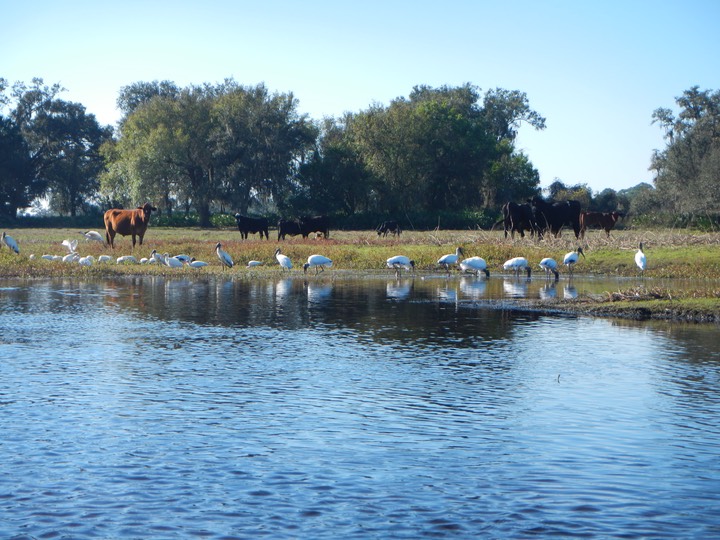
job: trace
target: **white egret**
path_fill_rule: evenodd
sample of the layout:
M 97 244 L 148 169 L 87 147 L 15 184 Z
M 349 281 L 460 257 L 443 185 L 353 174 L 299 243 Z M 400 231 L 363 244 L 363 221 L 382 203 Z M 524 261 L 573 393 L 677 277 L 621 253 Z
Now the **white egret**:
M 2 243 L 17 254 L 20 252 L 17 242 L 10 236 L 3 232 L 1 238 Z
M 94 263 L 94 257 L 91 255 L 87 255 L 89 256 L 80 257 L 77 261 L 79 265 L 84 266 L 92 266 Z
M 450 265 L 458 264 L 457 263 L 460 257 L 464 254 L 462 247 L 457 247 L 455 254 L 449 254 L 445 255 L 438 259 L 437 264 L 444 266 L 449 275 L 450 272 Z
M 74 252 L 72 252 L 62 257 L 62 261 L 66 263 L 72 263 L 77 261 L 80 257 L 80 255 Z
M 117 258 L 116 261 L 117 264 L 123 264 L 127 263 L 134 264 L 138 264 L 137 258 L 131 255 L 125 255 Z
M 550 258 L 544 258 L 540 261 L 539 265 L 546 273 L 547 277 L 549 278 L 551 273 L 554 274 L 556 282 L 559 278 L 558 265 L 554 259 Z
M 573 251 L 568 253 L 564 256 L 563 262 L 568 268 L 571 276 L 573 275 L 574 265 L 578 262 L 580 254 L 584 259 L 585 257 L 584 253 L 581 247 L 577 247 L 577 251 Z
M 530 278 L 531 276 L 531 268 L 526 258 L 522 257 L 515 257 L 505 262 L 503 265 L 504 270 L 512 270 L 516 276 L 519 276 L 520 271 L 524 269 L 527 273 L 527 277 Z
M 262 261 L 254 260 L 249 260 L 247 264 L 247 268 L 250 268 L 263 265 L 264 264 Z
M 275 251 L 275 257 L 284 272 L 285 269 L 289 270 L 292 269 L 292 263 L 289 257 L 281 253 L 280 247 Z
M 221 243 L 218 242 L 216 245 L 216 251 L 218 258 L 221 262 L 221 266 L 231 268 L 234 266 L 233 260 L 229 254 L 221 248 Z
M 415 261 L 408 258 L 408 257 L 402 255 L 398 255 L 390 258 L 386 260 L 387 267 L 395 270 L 396 275 L 399 279 L 401 269 L 405 269 L 409 271 L 414 271 L 415 265 Z
M 317 254 L 315 254 L 308 257 L 307 262 L 303 265 L 304 273 L 307 273 L 308 268 L 314 267 L 316 271 L 316 276 L 320 271 L 324 271 L 325 267 L 331 267 L 333 263 L 332 260 L 324 256 Z
M 462 271 L 465 272 L 475 273 L 479 278 L 480 272 L 485 272 L 486 278 L 490 278 L 490 273 L 487 268 L 487 264 L 485 260 L 480 257 L 474 256 L 460 261 L 459 265 Z
M 87 241 L 95 241 L 105 245 L 105 240 L 103 236 L 98 232 L 93 230 L 89 230 L 82 233 Z
M 644 272 L 647 266 L 647 260 L 646 256 L 643 251 L 643 246 L 642 241 L 639 245 L 639 248 L 635 255 L 635 262 L 640 270 L 642 277 L 644 274 Z
M 72 240 L 66 239 L 61 242 L 61 243 L 64 247 L 65 246 L 69 253 L 71 254 L 76 252 L 76 250 L 78 242 L 77 240 Z
M 112 258 L 108 255 L 102 255 L 98 257 L 98 263 L 106 263 L 111 262 Z

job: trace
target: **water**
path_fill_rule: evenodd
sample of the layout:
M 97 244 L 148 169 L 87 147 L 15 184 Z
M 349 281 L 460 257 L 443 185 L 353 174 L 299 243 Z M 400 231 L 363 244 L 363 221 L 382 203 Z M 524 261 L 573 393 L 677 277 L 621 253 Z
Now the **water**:
M 540 296 L 544 281 L 462 279 L 333 279 L 319 278 L 242 281 L 139 278 L 114 281 L 5 281 L 0 289 L 0 538 L 477 538 L 573 537 L 706 538 L 720 537 L 720 393 L 720 343 L 717 326 L 644 324 L 490 309 L 487 302 L 520 295 Z M 574 286 L 582 292 L 604 285 L 579 281 Z M 564 295 L 563 280 L 554 289 Z

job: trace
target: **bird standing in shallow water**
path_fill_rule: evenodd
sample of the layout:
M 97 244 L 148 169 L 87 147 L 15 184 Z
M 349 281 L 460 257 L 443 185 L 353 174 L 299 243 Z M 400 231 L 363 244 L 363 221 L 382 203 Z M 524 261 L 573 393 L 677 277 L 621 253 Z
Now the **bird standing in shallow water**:
M 457 247 L 455 254 L 448 254 L 441 257 L 437 262 L 438 265 L 444 266 L 448 274 L 450 273 L 450 265 L 457 264 L 459 259 L 464 253 L 462 247 Z
M 332 265 L 332 260 L 328 258 L 321 255 L 316 254 L 308 257 L 307 263 L 303 265 L 304 273 L 307 273 L 308 268 L 314 267 L 316 271 L 316 276 L 320 271 L 324 271 L 324 266 L 331 267 Z
M 559 278 L 559 273 L 557 269 L 558 266 L 556 261 L 551 258 L 544 258 L 540 261 L 539 265 L 546 273 L 547 277 L 549 278 L 551 273 L 554 274 L 556 282 Z
M 574 265 L 578 262 L 580 254 L 584 259 L 585 257 L 584 253 L 581 247 L 577 247 L 577 251 L 570 252 L 565 255 L 563 260 L 563 264 L 564 264 L 568 267 L 571 277 L 573 274 Z
M 286 269 L 288 270 L 292 269 L 292 263 L 289 257 L 281 253 L 280 247 L 275 251 L 275 256 L 283 271 Z
M 3 232 L 1 239 L 2 243 L 17 254 L 21 253 L 20 252 L 17 242 L 10 236 Z
M 396 278 L 399 278 L 401 269 L 411 270 L 414 271 L 415 264 L 414 260 L 409 259 L 408 256 L 398 255 L 390 258 L 386 260 L 387 267 L 395 269 Z
M 531 268 L 526 258 L 522 257 L 515 257 L 505 262 L 503 266 L 504 270 L 512 270 L 517 277 L 521 270 L 525 269 L 528 279 L 531 277 Z
M 490 277 L 490 273 L 487 267 L 486 261 L 480 257 L 474 256 L 460 261 L 459 266 L 463 272 L 470 272 L 475 273 L 479 278 L 480 272 L 485 273 L 487 279 Z
M 646 256 L 643 251 L 643 246 L 642 241 L 639 245 L 639 248 L 635 255 L 635 262 L 641 272 L 641 276 L 644 276 L 644 272 L 647 266 L 647 260 Z
M 225 251 L 221 249 L 221 244 L 219 241 L 216 245 L 216 252 L 219 259 L 223 268 L 227 267 L 231 269 L 234 265 L 233 261 L 230 255 Z

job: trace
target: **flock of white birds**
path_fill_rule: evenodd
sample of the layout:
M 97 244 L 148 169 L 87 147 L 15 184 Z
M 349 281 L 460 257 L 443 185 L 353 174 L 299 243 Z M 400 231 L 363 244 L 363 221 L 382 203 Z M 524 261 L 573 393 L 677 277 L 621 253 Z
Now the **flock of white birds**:
M 189 267 L 198 269 L 208 266 L 207 262 L 201 261 L 184 254 L 170 256 L 169 253 L 160 254 L 153 249 L 150 256 L 139 259 L 132 255 L 123 255 L 115 259 L 116 264 L 155 264 L 175 268 Z M 487 263 L 483 258 L 475 256 L 463 259 L 464 252 L 462 247 L 458 247 L 454 253 L 442 256 L 437 262 L 449 275 L 451 267 L 458 266 L 462 272 L 473 273 L 479 277 L 483 272 L 487 279 L 490 275 Z M 66 239 L 61 242 L 68 252 L 65 256 L 44 254 L 40 259 L 90 266 L 97 263 L 111 263 L 113 258 L 108 255 L 102 255 L 96 258 L 91 255 L 81 256 L 77 251 L 78 241 Z M 523 257 L 514 257 L 503 264 L 503 270 L 512 272 L 517 276 L 524 271 L 530 279 L 532 270 L 529 261 Z M 415 262 L 404 255 L 397 255 L 386 260 L 387 267 L 395 270 L 396 277 L 400 276 L 401 270 L 415 271 Z M 315 269 L 315 275 L 334 264 L 332 260 L 322 255 L 315 254 L 308 257 L 303 267 L 305 274 L 311 268 Z M 551 258 L 543 258 L 538 265 L 549 279 L 554 275 L 555 281 L 559 279 L 559 263 Z M 567 268 L 569 275 L 573 276 L 574 268 L 581 256 L 585 258 L 582 247 L 563 256 L 563 263 Z M 216 254 L 223 268 L 232 268 L 235 264 L 229 253 L 222 249 L 222 244 L 218 242 L 216 246 Z M 277 248 L 275 252 L 275 258 L 283 271 L 293 269 L 292 260 Z M 635 262 L 642 276 L 647 266 L 647 259 L 641 242 L 635 256 Z M 20 250 L 16 240 L 3 231 L 0 242 L 18 255 Z M 105 240 L 99 232 L 90 230 L 82 233 L 87 241 L 95 241 L 105 245 Z M 248 268 L 264 265 L 262 261 L 252 260 L 247 263 Z M 34 253 L 28 257 L 34 259 Z

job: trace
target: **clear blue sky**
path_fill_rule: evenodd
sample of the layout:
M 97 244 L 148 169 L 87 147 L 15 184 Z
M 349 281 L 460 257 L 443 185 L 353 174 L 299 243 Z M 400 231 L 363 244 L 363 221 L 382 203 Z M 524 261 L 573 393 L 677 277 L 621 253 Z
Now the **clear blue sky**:
M 103 124 L 115 124 L 120 116 L 114 105 L 120 88 L 137 81 L 171 80 L 181 86 L 220 82 L 229 76 L 245 86 L 264 82 L 271 91 L 295 93 L 301 111 L 316 119 L 364 110 L 374 102 L 386 104 L 396 97 L 407 96 L 415 85 L 454 86 L 470 82 L 484 90 L 497 87 L 526 92 L 532 108 L 547 118 L 547 128 L 539 133 L 527 126 L 521 128 L 517 146 L 527 153 L 540 173 L 544 188 L 557 178 L 568 184 L 586 183 L 596 192 L 608 187 L 618 190 L 653 180 L 648 168 L 653 150 L 665 147 L 660 128 L 650 124 L 653 109 L 675 106 L 675 98 L 695 84 L 702 89 L 720 90 L 720 0 L 485 1 L 365 0 L 361 2 L 328 1 L 253 1 L 211 0 L 192 2 L 161 0 L 97 1 L 0 1 L 2 20 L 0 75 L 12 82 L 42 77 L 48 85 L 58 82 L 68 89 L 61 98 L 82 103 Z

